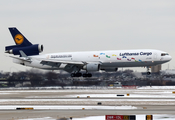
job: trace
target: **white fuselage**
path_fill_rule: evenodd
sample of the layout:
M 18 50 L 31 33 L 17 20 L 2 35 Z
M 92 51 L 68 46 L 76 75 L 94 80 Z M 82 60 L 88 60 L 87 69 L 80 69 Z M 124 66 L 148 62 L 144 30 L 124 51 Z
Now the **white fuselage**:
M 43 60 L 63 61 L 74 62 L 94 63 L 96 63 L 100 64 L 100 69 L 109 69 L 121 67 L 137 67 L 148 66 L 152 66 L 165 63 L 171 60 L 171 56 L 169 55 L 165 52 L 157 50 L 147 49 L 139 49 L 137 50 L 120 50 L 102 51 L 98 51 L 78 52 L 72 52 L 54 53 L 42 55 L 32 56 L 30 56 L 28 57 L 32 59 L 32 62 L 27 62 L 20 60 L 18 60 L 14 59 L 14 62 L 19 64 L 24 63 L 24 65 L 28 66 L 42 69 L 57 70 L 64 69 L 66 65 L 67 64 L 63 63 L 58 67 L 47 65 L 42 65 L 40 62 Z

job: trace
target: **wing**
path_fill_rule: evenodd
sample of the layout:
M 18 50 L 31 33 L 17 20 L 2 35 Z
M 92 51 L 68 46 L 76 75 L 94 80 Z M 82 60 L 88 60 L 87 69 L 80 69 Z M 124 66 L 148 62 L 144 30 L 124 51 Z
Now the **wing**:
M 83 62 L 75 61 L 65 61 L 51 60 L 42 60 L 40 63 L 40 64 L 52 66 L 52 65 L 49 64 L 68 64 L 75 65 L 82 66 L 86 64 L 86 62 L 81 61 Z
M 85 65 L 88 63 L 81 61 L 83 62 L 79 61 L 62 61 L 54 60 L 50 60 L 46 59 L 48 60 L 42 60 L 40 63 L 40 64 L 45 65 L 52 66 L 50 67 L 55 67 L 59 68 L 61 64 L 66 64 L 65 68 L 64 69 L 65 71 L 70 72 L 74 71 L 76 68 L 77 66 L 79 69 L 83 68 L 81 67 Z

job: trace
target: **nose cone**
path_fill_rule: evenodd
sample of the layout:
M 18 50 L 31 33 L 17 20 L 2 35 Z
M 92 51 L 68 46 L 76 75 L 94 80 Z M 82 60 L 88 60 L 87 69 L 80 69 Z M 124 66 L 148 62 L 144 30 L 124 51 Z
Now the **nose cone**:
M 169 62 L 172 58 L 171 55 L 170 57 L 169 55 Z
M 170 56 L 166 56 L 166 60 L 169 61 L 173 58 L 169 55 Z

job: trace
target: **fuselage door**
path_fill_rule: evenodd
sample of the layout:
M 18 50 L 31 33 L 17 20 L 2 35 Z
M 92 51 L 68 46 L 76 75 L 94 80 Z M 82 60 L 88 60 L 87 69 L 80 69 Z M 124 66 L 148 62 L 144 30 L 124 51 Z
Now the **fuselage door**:
M 153 59 L 156 60 L 157 60 L 157 56 L 158 58 L 157 53 L 154 53 L 153 55 Z

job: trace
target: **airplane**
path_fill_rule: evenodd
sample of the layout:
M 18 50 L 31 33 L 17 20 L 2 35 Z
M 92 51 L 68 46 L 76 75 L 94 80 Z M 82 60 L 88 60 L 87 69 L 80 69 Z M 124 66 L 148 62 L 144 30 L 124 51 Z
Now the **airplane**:
M 75 52 L 66 52 L 56 53 L 44 54 L 40 54 L 43 50 L 43 45 L 35 44 L 33 44 L 27 40 L 25 36 L 15 27 L 10 27 L 9 30 L 16 44 L 17 45 L 7 46 L 5 48 L 5 53 L 13 54 L 14 55 L 18 55 L 18 57 L 16 56 L 9 56 L 13 58 L 13 62 L 19 64 L 26 66 L 42 69 L 51 70 L 63 70 L 68 72 L 71 73 L 71 77 L 92 77 L 92 72 L 94 71 L 98 71 L 103 70 L 107 72 L 117 71 L 119 67 L 147 67 L 147 74 L 149 75 L 151 74 L 149 70 L 150 66 L 154 66 L 156 65 L 165 63 L 170 61 L 172 58 L 168 53 L 163 51 L 152 49 L 147 49 L 125 50 L 119 50 L 97 51 Z M 81 70 L 85 70 L 86 72 L 82 74 Z

